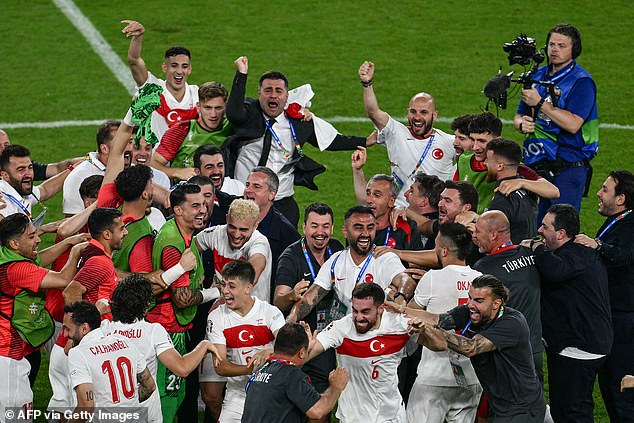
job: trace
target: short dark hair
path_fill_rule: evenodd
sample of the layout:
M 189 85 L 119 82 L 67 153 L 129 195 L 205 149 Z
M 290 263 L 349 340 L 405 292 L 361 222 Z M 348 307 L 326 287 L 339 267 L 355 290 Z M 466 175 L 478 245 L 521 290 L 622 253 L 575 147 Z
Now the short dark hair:
M 112 133 L 113 129 L 115 130 L 119 128 L 121 124 L 121 122 L 117 120 L 108 120 L 102 124 L 98 129 L 96 136 L 97 147 L 97 151 L 99 151 L 100 146 L 109 142 L 115 137 Z
M 7 246 L 9 241 L 22 235 L 26 230 L 31 221 L 29 217 L 22 213 L 15 213 L 6 217 L 0 221 L 0 244 L 3 246 Z
M 190 183 L 186 182 L 178 184 L 171 192 L 170 195 L 170 203 L 171 207 L 179 206 L 183 204 L 186 200 L 187 194 L 197 194 L 201 192 L 200 186 Z
M 369 282 L 363 282 L 356 285 L 352 292 L 352 299 L 363 299 L 371 297 L 373 299 L 373 303 L 378 306 L 385 302 L 385 293 L 383 289 L 377 284 Z
M 554 215 L 554 226 L 555 230 L 565 230 L 568 237 L 573 239 L 580 231 L 580 221 L 579 214 L 575 207 L 569 204 L 554 204 L 546 212 Z
M 281 72 L 277 71 L 270 70 L 272 71 L 265 72 L 260 78 L 258 83 L 258 87 L 261 87 L 264 80 L 268 79 L 275 80 L 283 80 L 285 84 L 285 87 L 288 88 L 288 81 L 287 77 Z
M 489 112 L 484 112 L 484 113 L 473 115 L 471 120 L 468 126 L 468 133 L 488 133 L 496 137 L 501 136 L 503 126 L 502 122 L 498 117 L 493 114 Z
M 630 171 L 624 170 L 615 170 L 610 172 L 609 176 L 613 178 L 616 184 L 615 187 L 615 195 L 625 195 L 625 205 L 626 209 L 634 209 L 634 175 Z
M 257 166 L 252 169 L 250 173 L 264 173 L 267 177 L 267 184 L 269 188 L 269 192 L 277 192 L 279 188 L 279 178 L 275 172 L 269 168 L 264 166 Z
M 287 323 L 281 328 L 280 328 L 277 334 L 274 345 L 274 353 L 280 353 L 289 356 L 293 356 L 299 352 L 303 348 L 308 349 L 309 344 L 309 340 L 305 330 L 299 323 Z
M 79 187 L 79 191 L 80 197 L 84 200 L 87 198 L 97 198 L 99 192 L 101 187 L 104 176 L 102 175 L 92 175 L 85 178 L 81 183 Z
M 19 145 L 11 144 L 4 149 L 0 155 L 0 169 L 7 171 L 11 157 L 20 157 L 18 158 L 26 157 L 30 157 L 30 151 L 26 147 Z
M 344 223 L 354 214 L 366 214 L 371 216 L 374 218 L 375 216 L 373 210 L 369 207 L 365 205 L 357 205 L 348 209 L 344 216 Z
M 548 34 L 546 42 L 546 50 L 547 50 L 550 38 L 553 33 L 556 33 L 570 37 L 572 41 L 572 56 L 574 60 L 580 55 L 582 51 L 582 47 L 581 36 L 579 30 L 574 26 L 570 24 L 558 24 L 551 29 Z
M 198 93 L 199 99 L 199 103 L 213 98 L 222 97 L 226 102 L 228 94 L 227 90 L 222 83 L 214 81 L 210 81 L 203 84 L 199 86 Z
M 307 223 L 308 216 L 311 212 L 315 213 L 321 216 L 330 215 L 331 221 L 334 222 L 334 213 L 331 207 L 324 203 L 320 202 L 315 202 L 306 207 L 304 214 L 304 223 Z
M 428 198 L 429 202 L 433 207 L 437 207 L 440 200 L 441 193 L 445 188 L 445 184 L 438 176 L 434 175 L 429 175 L 422 172 L 418 172 L 415 176 L 415 183 L 418 183 L 420 186 L 422 195 Z
M 473 245 L 472 236 L 468 229 L 464 225 L 452 222 L 447 222 L 439 225 L 439 236 L 442 237 L 444 242 L 450 243 L 453 248 L 455 257 L 459 260 L 465 260 L 471 252 Z
M 181 46 L 175 46 L 167 49 L 164 56 L 166 60 L 167 58 L 179 55 L 185 55 L 189 58 L 191 59 L 191 55 L 190 51 L 186 48 Z
M 144 319 L 152 297 L 152 289 L 148 280 L 140 274 L 136 273 L 132 273 L 131 275 L 119 282 L 111 295 L 110 305 L 113 321 L 120 321 L 127 324 L 132 323 L 136 320 L 142 320 Z
M 368 180 L 366 187 L 372 183 L 382 181 L 388 182 L 390 189 L 390 195 L 395 199 L 398 195 L 400 189 L 394 177 L 390 175 L 384 174 L 376 174 Z
M 222 151 L 219 147 L 214 145 L 209 144 L 207 145 L 203 145 L 199 147 L 194 151 L 193 155 L 193 159 L 194 167 L 197 168 L 201 168 L 201 156 L 206 155 L 211 155 L 211 156 L 219 154 L 223 156 L 223 163 L 224 161 L 224 155 Z
M 459 197 L 463 204 L 470 204 L 471 208 L 471 211 L 477 211 L 478 201 L 478 194 L 477 190 L 471 182 L 467 181 L 456 181 L 446 180 L 444 189 L 456 189 L 459 193 Z
M 458 130 L 463 134 L 469 135 L 469 124 L 475 115 L 473 114 L 466 114 L 457 117 L 452 120 L 451 125 L 451 130 L 454 131 Z
M 187 180 L 188 183 L 193 184 L 194 184 L 200 187 L 208 185 L 214 186 L 213 182 L 209 177 L 201 175 L 196 175 Z
M 123 213 L 119 210 L 114 208 L 96 208 L 90 215 L 88 219 L 88 226 L 91 237 L 94 239 L 106 230 L 113 230 L 114 223 L 115 219 L 121 217 Z
M 100 313 L 95 305 L 95 304 L 83 300 L 68 304 L 63 307 L 64 313 L 72 314 L 71 318 L 75 324 L 80 325 L 87 323 L 91 330 L 99 328 L 101 324 L 101 318 Z
M 135 165 L 124 169 L 115 177 L 115 185 L 118 195 L 125 201 L 133 201 L 139 199 L 146 188 L 148 183 L 153 178 L 153 171 L 151 167 L 144 165 Z
M 484 274 L 475 278 L 471 283 L 471 287 L 476 288 L 490 288 L 493 296 L 497 299 L 502 299 L 503 304 L 507 302 L 509 298 L 509 290 L 504 285 L 501 281 L 494 276 L 489 274 Z
M 223 279 L 230 278 L 236 278 L 242 281 L 247 283 L 254 284 L 255 280 L 255 271 L 253 266 L 249 262 L 245 260 L 239 259 L 240 260 L 235 260 L 228 263 L 223 267 L 221 274 Z
M 487 145 L 487 150 L 492 151 L 494 155 L 503 158 L 511 165 L 515 166 L 519 166 L 522 159 L 522 150 L 520 146 L 514 141 L 508 139 L 498 138 L 490 141 Z

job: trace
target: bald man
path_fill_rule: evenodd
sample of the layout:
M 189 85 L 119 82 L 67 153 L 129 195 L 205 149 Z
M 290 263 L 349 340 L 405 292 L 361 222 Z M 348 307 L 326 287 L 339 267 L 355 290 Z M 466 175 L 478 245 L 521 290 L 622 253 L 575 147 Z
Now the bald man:
M 533 253 L 529 248 L 512 244 L 509 220 L 503 212 L 496 210 L 483 213 L 476 222 L 473 240 L 480 252 L 487 255 L 476 262 L 472 268 L 484 274 L 490 274 L 503 281 L 510 293 L 507 305 L 521 312 L 526 318 L 530 331 L 530 341 L 533 353 L 535 366 L 539 379 L 543 383 L 542 359 L 543 345 L 541 341 L 542 332 L 540 316 L 540 276 L 535 264 Z
M 417 172 L 438 176 L 442 181 L 452 179 L 455 172 L 454 160 L 457 156 L 453 146 L 454 136 L 434 128 L 433 125 L 438 116 L 434 99 L 430 94 L 422 92 L 414 95 L 408 104 L 407 115 L 409 126 L 402 124 L 380 109 L 373 89 L 374 63 L 365 61 L 361 66 L 358 72 L 363 89 L 364 103 L 367 115 L 371 119 L 378 131 L 378 142 L 386 145 L 392 173 L 400 188 L 397 198 L 396 205 L 406 207 L 407 203 L 404 195 L 413 183 Z

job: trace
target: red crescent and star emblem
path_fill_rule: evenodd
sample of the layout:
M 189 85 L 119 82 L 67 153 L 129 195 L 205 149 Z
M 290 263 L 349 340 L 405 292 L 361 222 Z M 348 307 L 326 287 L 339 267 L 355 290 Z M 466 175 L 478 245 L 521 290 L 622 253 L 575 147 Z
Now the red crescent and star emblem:
M 437 160 L 439 160 L 443 158 L 444 157 L 444 153 L 442 149 L 438 148 L 437 148 L 432 151 L 432 157 Z
M 366 274 L 365 278 L 365 282 L 369 283 L 373 283 L 374 279 L 372 274 L 368 273 L 369 274 Z

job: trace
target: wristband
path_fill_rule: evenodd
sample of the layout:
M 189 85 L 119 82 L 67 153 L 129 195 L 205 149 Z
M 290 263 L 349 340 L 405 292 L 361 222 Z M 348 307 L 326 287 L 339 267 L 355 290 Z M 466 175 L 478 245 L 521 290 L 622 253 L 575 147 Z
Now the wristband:
M 403 292 L 399 291 L 394 294 L 393 299 L 395 300 L 400 296 L 402 296 L 406 301 L 407 299 L 407 298 Z
M 373 81 L 372 79 L 366 82 L 360 80 L 361 85 L 365 88 L 367 88 L 373 85 Z
M 181 276 L 185 273 L 185 270 L 179 262 L 175 265 L 168 269 L 161 274 L 161 278 L 165 283 L 168 286 L 174 282 Z
M 535 107 L 535 110 L 537 111 L 541 110 L 540 109 L 543 105 L 545 101 L 545 99 L 543 96 L 540 101 L 539 101 Z
M 97 303 L 101 303 L 105 305 L 107 307 L 109 307 L 109 300 L 104 298 L 105 299 L 100 299 L 94 304 L 96 305 Z
M 220 293 L 218 288 L 212 287 L 214 288 L 206 288 L 201 291 L 203 299 L 201 303 L 205 303 L 216 299 L 220 297 Z

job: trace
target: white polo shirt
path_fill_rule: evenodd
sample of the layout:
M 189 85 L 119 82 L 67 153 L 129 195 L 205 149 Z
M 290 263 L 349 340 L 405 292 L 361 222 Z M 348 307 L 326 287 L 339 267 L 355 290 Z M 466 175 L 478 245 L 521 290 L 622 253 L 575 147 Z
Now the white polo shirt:
M 32 194 L 24 197 L 17 192 L 8 182 L 0 179 L 0 191 L 3 199 L 6 205 L 0 212 L 2 216 L 6 217 L 12 214 L 19 213 L 25 214 L 25 208 L 30 214 L 33 206 L 37 204 L 37 199 L 40 198 L 40 190 L 38 186 L 33 186 L 32 190 Z
M 85 209 L 83 202 L 79 193 L 79 188 L 82 182 L 88 177 L 95 175 L 105 175 L 106 166 L 99 161 L 97 152 L 90 152 L 87 159 L 75 167 L 66 178 L 63 185 L 63 194 L 62 213 L 73 215 L 79 213 Z

